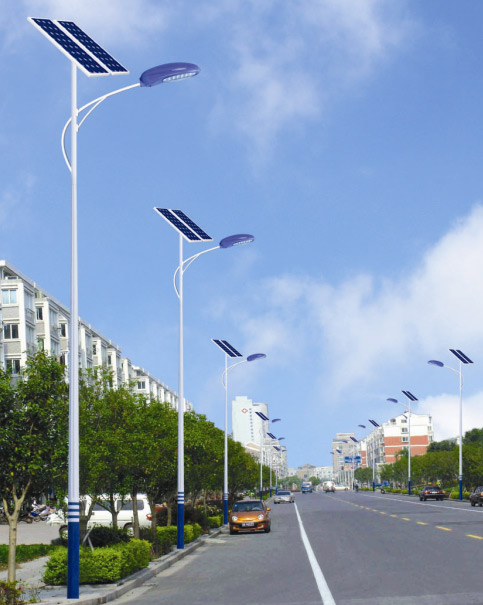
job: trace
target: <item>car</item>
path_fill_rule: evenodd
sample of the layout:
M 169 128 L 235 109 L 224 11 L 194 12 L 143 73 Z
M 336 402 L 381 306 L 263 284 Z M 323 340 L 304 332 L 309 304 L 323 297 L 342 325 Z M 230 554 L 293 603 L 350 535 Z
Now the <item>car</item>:
M 476 487 L 470 494 L 470 498 L 469 496 L 471 506 L 476 506 L 477 503 L 479 507 L 483 506 L 483 486 L 478 486 L 480 487 Z
M 277 494 L 274 497 L 274 503 L 276 504 L 286 502 L 290 503 L 294 503 L 295 502 L 295 498 L 292 492 L 283 490 L 278 490 Z
M 119 528 L 124 529 L 131 535 L 133 532 L 133 501 L 129 498 L 122 499 L 116 495 L 115 500 L 115 506 L 118 513 L 117 521 Z M 112 526 L 112 516 L 109 510 L 109 504 L 106 496 L 104 496 L 94 504 L 92 512 L 87 525 L 88 529 L 98 526 Z M 146 496 L 138 493 L 137 503 L 139 527 L 151 527 L 151 510 Z M 67 538 L 67 527 L 66 518 L 62 510 L 58 510 L 47 518 L 47 524 L 52 525 L 59 525 L 59 535 L 63 538 Z M 81 514 L 87 514 L 88 509 L 91 504 L 91 497 L 85 496 L 80 499 L 81 509 Z
M 425 486 L 420 489 L 419 496 L 420 501 L 425 501 L 429 498 L 433 498 L 437 500 L 444 500 L 445 494 L 441 488 L 437 486 Z
M 334 491 L 348 491 L 349 489 L 349 487 L 345 485 L 342 485 L 338 484 L 334 486 Z
M 271 525 L 270 512 L 271 508 L 266 506 L 264 501 L 252 499 L 247 499 L 235 502 L 231 511 L 229 519 L 229 531 L 231 535 L 247 531 L 263 531 L 268 534 L 271 530 Z

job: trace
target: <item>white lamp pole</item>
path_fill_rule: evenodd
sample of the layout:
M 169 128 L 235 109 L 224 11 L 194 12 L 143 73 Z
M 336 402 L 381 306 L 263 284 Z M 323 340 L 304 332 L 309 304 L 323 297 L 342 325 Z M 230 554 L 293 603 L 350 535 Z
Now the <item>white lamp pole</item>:
M 459 371 L 445 365 L 442 361 L 432 360 L 428 361 L 428 364 L 446 368 L 450 370 L 459 376 L 459 473 L 458 477 L 459 483 L 459 499 L 463 500 L 463 470 L 462 441 L 463 436 L 462 421 L 462 393 L 464 381 L 462 371 L 462 364 L 471 364 L 474 362 L 460 350 L 453 349 L 449 349 L 459 361 Z

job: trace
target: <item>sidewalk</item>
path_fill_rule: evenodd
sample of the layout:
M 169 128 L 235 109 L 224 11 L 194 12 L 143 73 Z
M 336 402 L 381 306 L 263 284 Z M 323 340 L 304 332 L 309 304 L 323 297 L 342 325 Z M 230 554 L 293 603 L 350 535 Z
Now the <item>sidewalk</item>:
M 125 593 L 141 585 L 152 577 L 175 563 L 203 545 L 205 541 L 220 534 L 224 528 L 218 528 L 190 543 L 182 550 L 176 550 L 150 563 L 148 567 L 112 584 L 94 585 L 80 585 L 79 590 L 79 599 L 66 599 L 66 586 L 45 587 L 42 581 L 45 565 L 49 557 L 47 556 L 17 565 L 17 571 L 16 578 L 19 583 L 26 588 L 26 600 L 31 596 L 36 596 L 44 605 L 62 605 L 76 603 L 84 605 L 95 605 L 108 602 L 118 598 Z M 7 580 L 7 570 L 0 571 L 0 580 Z M 30 586 L 31 595 L 28 594 Z

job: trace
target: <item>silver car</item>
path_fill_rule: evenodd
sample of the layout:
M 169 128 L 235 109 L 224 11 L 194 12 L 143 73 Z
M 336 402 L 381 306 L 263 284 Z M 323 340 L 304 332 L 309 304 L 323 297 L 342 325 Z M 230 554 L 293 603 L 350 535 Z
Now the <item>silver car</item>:
M 292 492 L 288 491 L 279 490 L 277 494 L 274 497 L 274 502 L 275 504 L 287 502 L 289 503 L 293 503 L 295 502 L 295 498 Z

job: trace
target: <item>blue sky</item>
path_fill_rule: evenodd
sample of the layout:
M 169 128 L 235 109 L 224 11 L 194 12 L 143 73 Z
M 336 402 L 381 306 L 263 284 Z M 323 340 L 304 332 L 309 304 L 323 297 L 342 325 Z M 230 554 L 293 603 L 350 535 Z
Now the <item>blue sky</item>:
M 64 303 L 69 303 L 70 179 L 60 151 L 60 134 L 70 111 L 70 67 L 66 58 L 26 21 L 28 16 L 74 20 L 131 71 L 130 75 L 96 79 L 78 75 L 79 106 L 110 90 L 134 83 L 145 69 L 165 62 L 186 61 L 200 65 L 201 75 L 186 81 L 130 91 L 110 99 L 90 116 L 79 132 L 79 279 L 81 316 L 122 347 L 123 354 L 177 390 L 177 302 L 171 279 L 177 264 L 177 235 L 151 208 L 157 206 L 182 209 L 216 240 L 233 233 L 252 233 L 257 240 L 251 245 L 204 255 L 185 275 L 185 395 L 199 410 L 222 427 L 224 393 L 220 382 L 225 360 L 210 338 L 225 338 L 246 355 L 264 351 L 268 359 L 241 366 L 230 374 L 230 396 L 241 395 L 269 403 L 271 415 L 283 419 L 276 429 L 286 438 L 289 465 L 330 464 L 331 438 L 339 431 L 354 431 L 370 417 L 382 422 L 399 412 L 384 400 L 407 388 L 421 400 L 413 410 L 433 414 L 436 440 L 457 434 L 457 376 L 426 364 L 433 357 L 457 368 L 448 348 L 460 348 L 476 362 L 465 370 L 464 429 L 483 425 L 483 304 L 482 57 L 483 3 L 465 0 L 389 0 L 199 1 L 123 0 L 4 0 L 0 17 L 0 73 L 3 84 L 0 105 L 0 255 Z M 200 251 L 204 245 L 190 244 L 186 253 Z

